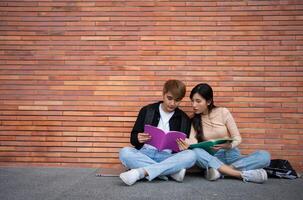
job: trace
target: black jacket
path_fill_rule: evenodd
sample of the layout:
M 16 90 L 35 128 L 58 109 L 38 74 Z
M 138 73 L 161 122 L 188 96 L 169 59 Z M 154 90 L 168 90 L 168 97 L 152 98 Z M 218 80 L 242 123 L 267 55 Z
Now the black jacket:
M 151 121 L 150 125 L 157 126 L 159 122 L 160 118 L 159 106 L 161 102 L 156 102 L 158 103 L 150 104 L 148 105 L 143 107 L 139 112 L 137 119 L 131 132 L 130 143 L 137 149 L 139 149 L 145 144 L 138 141 L 138 133 L 144 132 L 144 126 L 146 123 L 146 119 L 147 112 L 150 108 L 154 110 L 153 119 L 148 121 Z M 190 128 L 190 120 L 188 116 L 183 111 L 178 108 L 176 108 L 174 113 L 170 120 L 169 121 L 170 130 L 184 132 L 189 138 Z M 183 130 L 181 130 L 181 122 L 183 119 L 184 127 L 183 125 Z

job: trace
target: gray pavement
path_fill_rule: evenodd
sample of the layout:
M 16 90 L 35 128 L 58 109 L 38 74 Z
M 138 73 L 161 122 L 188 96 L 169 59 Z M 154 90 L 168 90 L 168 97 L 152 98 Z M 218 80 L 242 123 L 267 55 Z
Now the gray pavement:
M 82 200 L 87 199 L 110 200 L 114 199 L 124 200 L 129 199 L 133 200 L 150 199 L 163 199 L 168 200 L 172 199 L 176 200 L 180 199 L 189 200 L 255 200 L 303 200 L 303 179 L 288 180 L 282 179 L 270 179 L 264 184 L 245 183 L 239 180 L 227 178 L 212 182 L 207 181 L 199 174 L 190 174 L 186 176 L 183 183 L 178 183 L 171 180 L 167 181 L 155 180 L 151 182 L 145 181 L 141 181 L 132 186 L 127 186 L 117 177 L 98 177 L 94 175 L 97 169 L 85 168 L 30 168 L 8 167 L 0 167 L 0 200 L 58 200 L 64 199 Z

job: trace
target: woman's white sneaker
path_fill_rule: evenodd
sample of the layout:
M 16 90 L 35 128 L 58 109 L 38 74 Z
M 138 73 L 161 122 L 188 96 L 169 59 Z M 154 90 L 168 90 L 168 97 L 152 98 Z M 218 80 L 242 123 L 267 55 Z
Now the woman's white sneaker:
M 178 182 L 182 182 L 184 178 L 186 171 L 186 169 L 183 169 L 175 173 L 170 175 L 172 179 Z
M 210 181 L 214 181 L 220 178 L 221 174 L 220 173 L 217 169 L 211 168 L 209 168 L 206 172 L 205 178 Z
M 241 175 L 244 182 L 250 182 L 259 183 L 263 183 L 268 180 L 267 172 L 263 169 L 256 169 L 254 170 L 242 171 Z

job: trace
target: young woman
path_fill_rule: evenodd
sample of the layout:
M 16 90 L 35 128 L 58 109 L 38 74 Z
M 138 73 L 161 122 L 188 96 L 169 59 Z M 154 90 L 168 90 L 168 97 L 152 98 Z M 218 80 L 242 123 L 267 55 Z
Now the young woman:
M 228 109 L 223 107 L 216 107 L 214 104 L 212 88 L 208 84 L 202 83 L 195 86 L 192 90 L 190 96 L 194 112 L 194 116 L 192 119 L 192 127 L 190 136 L 186 143 L 183 144 L 185 150 L 189 144 L 193 144 L 198 142 L 221 138 L 231 138 L 232 142 L 213 146 L 216 153 L 212 155 L 200 148 L 193 149 L 196 154 L 197 160 L 196 164 L 200 167 L 206 169 L 206 179 L 213 181 L 220 178 L 221 174 L 239 178 L 246 182 L 264 183 L 267 179 L 267 173 L 263 168 L 270 164 L 270 155 L 268 152 L 260 150 L 246 156 L 242 156 L 237 146 L 241 143 L 241 136 L 234 120 Z

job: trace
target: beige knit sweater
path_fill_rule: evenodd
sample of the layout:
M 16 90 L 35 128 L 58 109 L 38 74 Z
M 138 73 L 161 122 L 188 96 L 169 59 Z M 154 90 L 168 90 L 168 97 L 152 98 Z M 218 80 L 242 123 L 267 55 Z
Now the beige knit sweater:
M 202 114 L 202 123 L 203 127 L 204 139 L 205 141 L 213 139 L 224 138 L 233 138 L 232 147 L 233 148 L 237 146 L 241 143 L 242 139 L 234 119 L 228 109 L 223 107 L 218 107 L 213 109 L 210 113 L 206 114 Z M 197 139 L 195 138 L 196 134 L 195 130 L 191 126 L 191 131 L 189 139 L 187 139 L 188 144 L 193 144 L 197 143 Z

